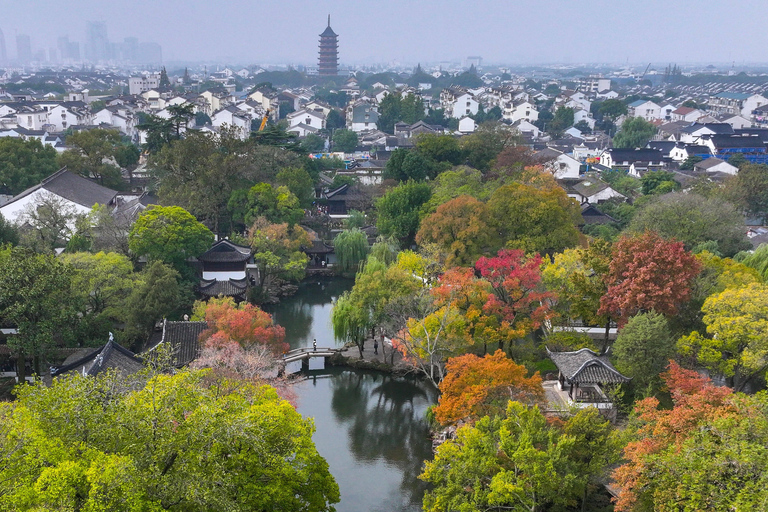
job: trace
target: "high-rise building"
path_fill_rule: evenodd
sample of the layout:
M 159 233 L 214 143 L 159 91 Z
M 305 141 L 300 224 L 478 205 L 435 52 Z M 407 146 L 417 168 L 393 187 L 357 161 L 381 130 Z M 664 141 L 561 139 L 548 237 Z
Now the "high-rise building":
M 0 30 L 0 64 L 8 63 L 7 62 L 7 55 L 4 35 L 1 29 Z
M 110 59 L 110 46 L 107 34 L 106 22 L 95 22 L 91 21 L 86 23 L 86 59 L 95 62 L 105 61 Z
M 139 62 L 146 64 L 158 64 L 162 63 L 162 48 L 158 43 L 150 42 L 141 42 L 138 47 L 138 54 Z
M 60 61 L 64 63 L 80 60 L 80 52 L 79 43 L 70 41 L 68 36 L 60 36 L 57 41 L 57 45 Z
M 32 53 L 30 36 L 25 34 L 19 34 L 16 36 L 17 54 L 17 60 L 22 64 L 26 64 L 32 61 Z
M 338 35 L 331 29 L 330 22 L 330 16 L 329 14 L 327 28 L 320 36 L 319 47 L 318 70 L 318 74 L 322 76 L 338 76 Z

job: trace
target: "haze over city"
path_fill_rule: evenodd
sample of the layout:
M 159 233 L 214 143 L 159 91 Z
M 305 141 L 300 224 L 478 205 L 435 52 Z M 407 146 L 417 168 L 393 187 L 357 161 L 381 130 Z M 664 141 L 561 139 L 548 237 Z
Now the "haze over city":
M 89 0 L 73 0 L 69 2 L 0 0 L 1 24 L 9 59 L 16 56 L 16 35 L 29 34 L 33 50 L 55 48 L 59 37 L 67 36 L 74 41 L 86 42 L 86 22 L 105 22 L 110 41 L 120 41 L 132 37 L 161 44 L 164 62 L 222 62 L 311 65 L 316 61 L 317 36 L 325 27 L 327 14 L 339 38 L 340 63 L 356 65 L 396 62 L 404 64 L 461 60 L 469 55 L 481 55 L 488 64 L 578 63 L 697 62 L 735 62 L 739 64 L 765 62 L 768 35 L 763 26 L 764 1 L 748 0 L 702 2 L 653 0 L 616 2 L 605 0 L 566 1 L 558 0 L 521 0 L 514 2 L 483 0 L 470 3 L 458 0 L 418 1 L 392 0 L 386 3 L 340 0 L 323 2 L 298 0 L 288 2 L 236 0 L 223 4 L 194 0 L 140 0 L 118 3 Z M 722 38 L 723 20 L 736 20 L 743 38 Z

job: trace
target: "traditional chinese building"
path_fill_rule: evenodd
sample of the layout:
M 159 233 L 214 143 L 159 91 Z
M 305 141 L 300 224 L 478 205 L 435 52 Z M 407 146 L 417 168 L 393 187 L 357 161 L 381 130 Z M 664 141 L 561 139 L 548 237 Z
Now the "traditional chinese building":
M 320 35 L 319 48 L 318 71 L 319 76 L 338 76 L 338 35 L 334 32 L 330 26 L 330 16 L 329 14 L 327 29 Z
M 253 274 L 258 271 L 254 268 L 251 248 L 239 245 L 225 239 L 216 243 L 207 251 L 198 258 L 202 266 L 202 279 L 198 287 L 198 292 L 205 297 L 216 297 L 220 295 L 233 297 L 237 300 L 245 300 L 248 285 L 256 280 Z

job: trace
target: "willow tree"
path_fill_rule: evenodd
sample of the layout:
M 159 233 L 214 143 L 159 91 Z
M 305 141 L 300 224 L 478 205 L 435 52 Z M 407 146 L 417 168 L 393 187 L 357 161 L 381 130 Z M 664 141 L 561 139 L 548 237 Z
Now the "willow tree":
M 368 311 L 361 307 L 354 299 L 349 292 L 346 292 L 338 298 L 333 307 L 331 318 L 335 339 L 347 342 L 352 340 L 359 349 L 361 360 L 364 356 L 363 355 L 366 334 L 372 323 L 372 319 Z
M 341 273 L 355 272 L 358 268 L 360 263 L 365 260 L 369 250 L 367 235 L 358 228 L 345 230 L 338 234 L 334 241 L 334 249 L 337 260 L 337 267 Z

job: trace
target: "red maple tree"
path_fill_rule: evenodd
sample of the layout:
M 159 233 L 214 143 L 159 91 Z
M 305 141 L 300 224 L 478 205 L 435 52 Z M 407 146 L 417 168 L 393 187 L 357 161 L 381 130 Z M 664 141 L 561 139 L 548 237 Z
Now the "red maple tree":
M 545 291 L 541 284 L 541 257 L 537 254 L 527 259 L 522 250 L 506 250 L 499 251 L 496 257 L 482 257 L 475 264 L 482 277 L 490 283 L 493 292 L 484 306 L 484 312 L 496 315 L 500 319 L 501 329 L 508 339 L 521 338 L 541 326 L 543 322 L 553 315 L 548 299 L 554 298 L 554 293 Z
M 288 348 L 288 344 L 284 342 L 285 336 L 285 330 L 282 326 L 274 324 L 270 315 L 259 308 L 250 304 L 244 303 L 236 305 L 230 297 L 222 299 L 211 299 L 205 307 L 204 317 L 208 324 L 208 328 L 200 336 L 201 343 L 207 347 L 223 347 L 230 342 L 234 342 L 246 349 L 255 345 L 265 346 L 275 355 L 283 354 Z
M 684 249 L 683 243 L 672 240 L 666 240 L 653 231 L 647 231 L 641 235 L 624 236 L 614 245 L 610 269 L 606 279 L 608 287 L 607 293 L 602 297 L 598 314 L 611 316 L 617 320 L 620 327 L 636 314 L 653 310 L 668 317 L 676 314 L 680 306 L 689 298 L 693 279 L 698 275 L 701 265 L 698 259 Z

